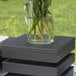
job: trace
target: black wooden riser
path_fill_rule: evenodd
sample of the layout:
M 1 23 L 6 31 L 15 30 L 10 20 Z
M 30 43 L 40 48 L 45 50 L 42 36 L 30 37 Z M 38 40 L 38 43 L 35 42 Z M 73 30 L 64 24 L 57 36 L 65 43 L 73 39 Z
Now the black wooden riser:
M 10 38 L 6 40 L 5 41 L 5 42 L 0 45 L 0 48 L 2 52 L 2 57 L 7 58 L 9 59 L 4 61 L 3 60 L 2 67 L 3 71 L 5 71 L 10 73 L 15 73 L 17 74 L 13 74 L 15 76 L 19 75 L 23 76 L 21 74 L 27 75 L 40 76 L 74 76 L 72 75 L 73 73 L 73 68 L 72 68 L 68 70 L 67 70 L 71 65 L 74 61 L 74 54 L 69 53 L 75 48 L 75 39 L 76 38 L 72 37 L 56 36 L 55 39 L 54 43 L 47 45 L 49 44 L 45 45 L 34 45 L 27 43 L 27 35 L 23 35 L 23 36 L 16 38 Z M 9 76 L 12 76 L 12 74 L 11 75 Z M 29 62 L 26 62 L 27 61 Z
M 2 68 L 2 61 L 3 61 L 7 58 L 2 57 L 2 51 L 1 46 L 6 43 L 6 42 L 12 40 L 10 39 L 15 39 L 12 37 L 4 36 L 0 36 L 0 68 Z
M 16 62 L 8 60 L 3 62 L 3 70 L 9 72 L 13 73 L 26 74 L 32 75 L 43 76 L 51 76 L 49 75 L 54 76 L 60 76 L 68 67 L 69 69 L 69 67 L 74 61 L 74 54 L 69 54 L 67 58 L 66 56 L 66 60 L 65 58 L 64 61 L 60 62 L 59 64 L 55 66 L 56 65 L 44 66 L 39 66 L 41 65 L 37 66 L 39 65 L 34 65 L 23 63 L 21 65 L 21 61 L 20 63 L 15 61 Z
M 26 37 L 27 39 L 26 35 L 23 35 L 23 36 L 16 38 L 14 38 L 8 39 L 4 45 L 2 45 L 2 56 L 8 58 L 18 59 L 27 60 L 39 61 L 44 62 L 57 63 L 72 51 L 75 47 L 75 38 L 71 37 L 67 37 L 59 36 L 55 37 L 55 42 L 51 44 L 47 45 L 32 45 L 27 43 L 27 41 Z
M 73 76 L 73 67 L 69 67 L 61 76 Z M 4 76 L 38 76 L 36 75 L 26 75 L 13 73 L 9 73 L 6 75 Z M 51 74 L 50 76 L 52 76 Z
M 73 75 L 74 73 L 74 68 L 72 66 L 68 68 L 61 76 L 75 76 Z
M 60 53 L 56 55 L 57 54 L 46 54 L 42 53 L 44 54 L 40 53 L 36 53 L 24 51 L 14 50 L 16 51 L 12 50 L 3 50 L 2 52 L 2 56 L 6 58 L 20 59 L 25 60 L 30 60 L 37 61 L 44 62 L 57 63 L 67 55 L 70 51 L 74 49 L 74 44 L 72 43 L 73 44 L 69 44 L 66 49 L 64 47 L 64 51 L 63 51 Z

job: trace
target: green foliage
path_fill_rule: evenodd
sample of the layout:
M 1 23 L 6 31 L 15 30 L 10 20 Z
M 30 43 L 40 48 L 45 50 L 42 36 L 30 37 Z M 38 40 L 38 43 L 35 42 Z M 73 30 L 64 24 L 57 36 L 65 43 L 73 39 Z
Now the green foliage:
M 26 29 L 25 26 L 26 28 L 24 17 L 24 11 L 23 7 L 25 2 L 25 0 L 17 0 L 19 1 L 15 0 L 11 0 L 5 1 L 0 0 L 0 35 L 2 35 L 15 36 L 13 37 L 19 36 L 26 33 Z
M 73 36 L 76 37 L 76 1 L 74 0 L 59 0 L 61 1 L 56 0 L 52 0 L 52 7 L 51 8 L 53 12 L 54 21 L 55 35 Z M 16 16 L 16 20 L 17 18 L 19 20 L 19 24 L 17 28 L 21 30 L 20 34 L 18 33 L 20 32 L 16 32 L 17 37 L 18 36 L 21 35 L 21 31 L 23 35 L 26 31 L 25 25 L 26 26 L 24 23 L 24 12 L 23 7 L 25 3 L 26 0 L 10 0 L 4 1 L 0 0 L 0 35 L 8 35 L 8 34 L 4 28 L 3 26 L 5 21 L 12 16 Z M 8 31 L 11 32 L 11 37 L 12 36 L 15 36 L 13 35 L 12 35 L 13 31 Z M 25 29 L 23 32 L 24 27 Z M 20 28 L 21 26 L 21 29 Z
M 5 20 L 4 25 L 1 26 L 3 26 L 3 30 L 2 28 L 4 34 L 6 31 L 8 36 L 15 36 L 15 37 L 20 35 L 21 34 L 23 33 L 20 31 L 21 29 L 20 23 L 19 25 L 20 20 L 16 18 L 18 17 L 14 16 L 11 16 L 11 17 Z M 22 27 L 22 30 L 25 31 L 25 28 Z M 25 22 L 23 22 L 21 23 L 25 25 Z M 18 31 L 18 35 L 17 33 Z M 12 35 L 11 34 L 12 32 Z
M 34 14 L 37 18 L 38 17 L 46 16 L 48 12 L 51 12 L 47 9 L 51 6 L 51 0 L 33 0 L 33 8 Z
M 52 27 L 53 23 L 51 19 L 51 13 L 49 9 L 51 5 L 51 0 L 33 0 L 30 2 L 30 4 L 28 4 L 28 5 L 26 4 L 26 9 L 25 9 L 26 11 L 25 12 L 28 12 L 28 13 L 31 12 L 32 13 L 33 12 L 33 14 L 32 15 L 29 14 L 29 15 L 27 14 L 28 16 L 27 16 L 29 18 L 29 17 L 33 17 L 33 23 L 29 25 L 32 27 L 30 29 L 28 34 L 28 37 L 29 37 L 28 39 L 30 39 L 31 35 L 34 30 L 34 34 L 33 34 L 35 39 L 38 39 L 36 38 L 37 35 L 39 36 L 39 39 L 40 41 L 45 41 L 43 40 L 43 35 L 45 30 L 47 32 L 47 34 L 50 40 L 53 39 L 52 28 L 50 29 L 50 27 Z M 28 7 L 29 7 L 29 10 L 28 10 Z M 32 11 L 30 11 L 32 9 Z M 37 33 L 39 31 L 39 33 Z M 50 18 L 47 18 L 50 17 Z M 31 5 L 33 5 L 31 6 Z M 37 27 L 39 27 L 37 28 Z M 37 30 L 39 30 L 37 31 Z M 32 8 L 31 8 L 32 7 Z M 30 8 L 31 8 L 31 9 Z M 27 19 L 28 20 L 28 19 Z M 26 21 L 27 22 L 27 21 Z M 49 24 L 50 23 L 50 24 Z M 49 25 L 50 25 L 50 26 Z M 48 28 L 49 28 L 49 29 Z
M 74 0 L 59 0 L 61 1 L 56 0 L 52 0 L 52 7 L 51 8 L 53 12 L 54 21 L 55 35 L 74 36 L 75 38 L 76 34 L 76 1 Z M 17 18 L 19 20 L 19 24 L 17 28 L 19 29 L 22 30 L 21 31 L 22 33 L 23 35 L 24 34 L 26 30 L 25 26 L 26 26 L 24 23 L 24 12 L 23 7 L 25 3 L 26 0 L 10 0 L 4 1 L 0 0 L 0 35 L 7 35 L 9 34 L 5 31 L 7 30 L 2 30 L 5 28 L 3 26 L 5 21 L 12 16 L 16 16 L 16 20 Z M 19 35 L 19 32 L 16 32 L 17 37 L 18 36 L 21 35 L 21 32 Z M 15 36 L 13 35 L 12 35 L 13 31 L 8 31 L 11 32 L 11 37 L 12 36 Z M 23 31 L 23 27 L 24 28 L 25 28 L 25 31 Z M 21 25 L 22 28 L 21 29 L 20 28 Z

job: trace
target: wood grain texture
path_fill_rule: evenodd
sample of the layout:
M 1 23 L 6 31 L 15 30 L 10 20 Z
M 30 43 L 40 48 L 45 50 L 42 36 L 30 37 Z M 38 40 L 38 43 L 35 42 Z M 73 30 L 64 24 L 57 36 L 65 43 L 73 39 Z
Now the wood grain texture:
M 19 59 L 28 60 L 37 61 L 44 62 L 57 63 L 72 51 L 75 47 L 75 38 L 74 37 L 70 37 L 58 36 L 55 37 L 55 42 L 51 44 L 47 45 L 32 45 L 28 43 L 27 43 L 26 39 L 26 35 L 23 35 L 23 36 L 13 39 L 13 38 L 5 43 L 4 46 L 3 44 L 1 50 L 2 48 L 2 56 L 8 58 Z
M 7 72 L 14 73 L 23 74 L 27 75 L 25 74 L 29 75 L 27 74 L 31 75 L 44 76 L 51 76 L 49 75 L 54 76 L 60 76 L 64 71 L 65 73 L 65 69 L 66 71 L 69 67 L 74 61 L 74 54 L 70 54 L 60 62 L 56 64 L 51 64 L 47 63 L 49 64 L 45 63 L 37 63 L 24 61 L 12 60 L 7 60 L 3 62 L 3 70 Z

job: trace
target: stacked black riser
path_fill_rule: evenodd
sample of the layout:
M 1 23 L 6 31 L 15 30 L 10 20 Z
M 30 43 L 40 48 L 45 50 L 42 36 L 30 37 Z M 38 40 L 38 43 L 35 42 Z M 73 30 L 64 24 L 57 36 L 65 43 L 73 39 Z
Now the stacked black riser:
M 75 38 L 71 37 L 65 37 L 59 36 L 55 37 L 55 42 L 51 44 L 47 45 L 32 45 L 28 43 L 27 43 L 26 39 L 26 35 L 23 35 L 23 36 L 16 38 L 12 38 L 14 39 L 9 40 L 3 45 L 2 45 L 1 49 L 2 47 L 2 57 L 7 58 L 9 58 L 4 61 L 3 62 L 3 70 L 7 72 L 9 72 L 8 75 L 5 76 L 29 76 L 27 75 L 34 76 L 73 76 L 73 67 L 71 67 L 71 65 L 74 61 L 74 55 L 73 53 L 69 53 L 74 49 L 75 45 Z
M 6 40 L 7 42 L 9 38 L 9 40 L 12 39 L 7 36 L 0 36 L 0 70 L 2 70 L 2 61 L 3 61 L 7 58 L 3 58 L 2 55 L 1 46 L 6 43 Z
M 69 67 L 61 76 L 73 76 L 73 67 Z M 8 73 L 6 76 L 35 76 L 35 75 L 23 75 L 23 74 L 17 74 L 17 73 Z M 50 76 L 52 76 L 51 74 Z M 37 75 L 36 76 L 37 76 Z

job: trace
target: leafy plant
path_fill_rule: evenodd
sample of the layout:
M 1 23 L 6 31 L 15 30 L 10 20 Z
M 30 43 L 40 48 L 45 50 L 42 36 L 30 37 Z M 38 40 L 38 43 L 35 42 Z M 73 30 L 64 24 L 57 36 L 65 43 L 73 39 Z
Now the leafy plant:
M 32 9 L 31 7 L 32 11 L 31 12 L 34 12 L 32 14 L 33 18 L 33 22 L 30 29 L 28 33 L 28 40 L 30 40 L 30 35 L 31 37 L 32 32 L 34 32 L 34 39 L 37 39 L 36 35 L 37 37 L 37 29 L 39 32 L 38 37 L 39 35 L 38 39 L 41 39 L 39 40 L 44 41 L 43 35 L 44 33 L 44 29 L 47 33 L 49 38 L 50 39 L 48 40 L 53 39 L 53 31 L 52 33 L 53 29 L 53 25 L 52 14 L 50 11 L 50 7 L 52 2 L 50 1 L 52 0 L 32 0 Z M 28 12 L 27 12 L 27 16 L 28 14 L 30 17 L 29 12 Z M 27 8 L 27 11 L 28 11 L 29 11 L 29 8 Z

